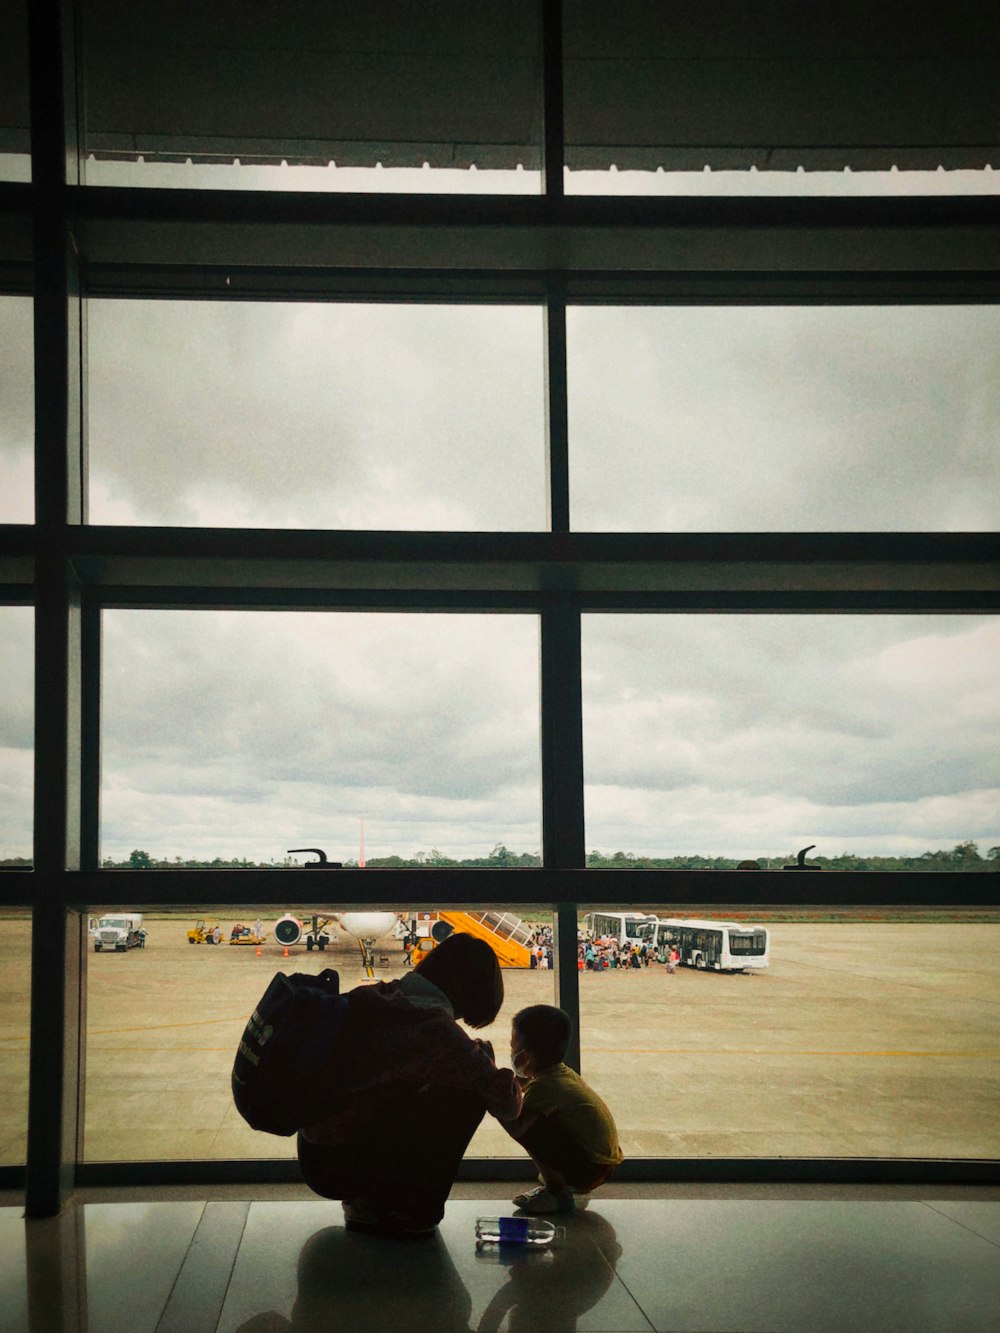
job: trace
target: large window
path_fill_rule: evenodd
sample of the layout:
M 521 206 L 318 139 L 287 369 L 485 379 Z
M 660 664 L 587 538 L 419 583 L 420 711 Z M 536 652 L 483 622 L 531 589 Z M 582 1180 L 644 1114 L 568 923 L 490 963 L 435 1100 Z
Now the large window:
M 0 9 L 0 45 L 3 51 L 3 77 L 0 81 L 0 181 L 26 181 L 30 179 L 30 155 L 27 22 L 27 0 L 11 0 Z
M 582 1065 L 586 1078 L 614 1109 L 627 1157 L 770 1157 L 995 1158 L 1000 1150 L 1000 1086 L 997 1079 L 998 1034 L 994 1014 L 1000 917 L 957 912 L 907 913 L 870 909 L 865 913 L 741 911 L 685 926 L 697 914 L 662 906 L 644 909 L 665 920 L 657 949 L 644 949 L 636 967 L 626 966 L 627 952 L 605 934 L 596 950 L 601 966 L 587 966 L 581 976 Z M 767 958 L 729 950 L 753 925 L 766 930 Z M 667 963 L 671 941 L 680 945 L 677 965 Z
M 0 912 L 0 1001 L 3 1007 L 4 1021 L 3 1032 L 0 1036 L 0 1167 L 22 1165 L 26 1159 L 28 1119 L 28 1093 L 30 1010 L 30 968 L 32 927 L 30 914 L 24 910 Z
M 89 380 L 90 518 L 97 523 L 291 528 L 512 530 L 543 528 L 546 510 L 541 312 L 535 307 L 106 301 L 89 303 Z
M 87 179 L 91 184 L 220 189 L 482 193 L 538 192 L 541 127 L 540 31 L 535 0 L 507 0 L 497 6 L 472 6 L 452 0 L 437 0 L 414 27 L 400 22 L 401 8 L 390 0 L 371 0 L 362 6 L 341 0 L 268 7 L 151 2 L 138 9 L 119 0 L 88 0 L 83 7 L 82 43 L 86 88 L 84 139 Z
M 238 1031 L 274 969 L 326 964 L 315 951 L 274 947 L 282 912 L 507 910 L 554 932 L 555 969 L 511 968 L 507 1004 L 490 1036 L 502 1058 L 516 1006 L 551 998 L 577 1023 L 583 1070 L 619 1116 L 632 1169 L 655 1176 L 684 1156 L 813 1159 L 802 1171 L 844 1179 L 854 1158 L 991 1157 L 997 1150 L 989 1002 L 1000 832 L 996 503 L 1000 471 L 1000 231 L 995 214 L 997 21 L 953 4 L 924 7 L 902 32 L 871 5 L 758 5 L 755 24 L 734 23 L 735 7 L 592 3 L 235 5 L 75 0 L 0 20 L 0 372 L 0 909 L 10 942 L 4 1010 L 13 1132 L 5 1167 L 19 1165 L 29 907 L 35 922 L 31 1059 L 30 1214 L 58 1213 L 79 1143 L 92 1181 L 144 1178 L 130 1163 L 208 1161 L 220 1180 L 253 1179 L 269 1154 L 294 1178 L 288 1147 L 243 1130 L 229 1101 L 228 1072 Z M 773 967 L 751 976 L 661 964 L 597 973 L 576 956 L 579 919 L 589 907 L 716 920 L 733 914 L 772 933 Z M 107 908 L 144 917 L 145 947 L 89 948 L 79 977 L 72 925 Z M 188 931 L 261 919 L 266 945 L 189 943 Z M 354 944 L 337 936 L 329 954 L 348 981 L 370 982 Z M 511 1155 L 501 1131 L 487 1123 L 472 1153 Z M 374 975 L 402 975 L 399 939 L 373 961 Z M 317 847 L 342 869 L 305 870 Z
M 543 909 L 521 909 L 484 915 L 432 909 L 428 903 L 378 915 L 367 968 L 357 933 L 370 918 L 334 915 L 332 905 L 305 901 L 320 883 L 336 893 L 336 871 L 325 876 L 289 869 L 284 876 L 285 905 L 138 914 L 122 906 L 94 913 L 88 946 L 87 1009 L 86 1161 L 95 1162 L 178 1160 L 294 1158 L 295 1139 L 268 1138 L 250 1129 L 235 1109 L 229 1085 L 233 1061 L 244 1025 L 276 969 L 316 974 L 330 966 L 338 972 L 341 990 L 400 979 L 434 944 L 436 929 L 459 929 L 490 940 L 503 961 L 505 1004 L 494 1025 L 471 1034 L 493 1044 L 498 1064 L 509 1066 L 510 1020 L 525 1005 L 555 1002 L 555 971 L 551 966 L 551 914 Z M 469 1150 L 472 1156 L 516 1157 L 523 1154 L 498 1123 L 487 1116 Z M 26 1061 L 25 1032 L 16 1027 L 0 1046 L 0 1059 Z M 389 1149 L 406 1158 L 420 1149 L 400 1126 L 400 1141 Z M 287 925 L 291 917 L 304 923 L 299 939 L 287 947 Z M 24 1071 L 7 1087 L 10 1100 L 24 1092 Z M 8 949 L 23 948 L 24 940 L 12 929 Z M 544 966 L 529 966 L 529 950 L 544 956 Z M 307 942 L 314 928 L 325 947 L 312 949 Z
M 534 618 L 510 616 L 131 611 L 105 612 L 102 854 L 108 861 L 125 861 L 136 848 L 165 864 L 221 859 L 280 866 L 289 847 L 322 846 L 336 860 L 357 859 L 363 820 L 367 855 L 376 865 L 397 858 L 486 857 L 498 844 L 536 856 L 539 849 L 538 631 Z
M 993 171 L 995 130 L 990 121 L 997 29 L 993 11 L 925 0 L 923 24 L 902 36 L 885 7 L 849 2 L 827 7 L 785 3 L 693 8 L 628 0 L 593 0 L 565 6 L 564 35 L 567 192 L 612 194 L 855 195 L 998 192 L 1000 177 Z
M 989 531 L 996 521 L 991 498 L 1000 483 L 1000 406 L 994 386 L 1000 374 L 1000 308 L 929 306 L 573 308 L 567 315 L 572 516 L 580 530 L 656 531 Z
M 587 616 L 584 621 L 583 666 L 588 850 L 644 856 L 664 866 L 735 865 L 746 858 L 781 868 L 808 844 L 837 868 L 919 869 L 946 864 L 987 868 L 1000 808 L 1000 697 L 995 686 L 995 665 L 1000 649 L 1000 622 L 995 617 L 694 615 L 650 616 Z
M 0 523 L 30 523 L 34 518 L 33 403 L 32 303 L 29 298 L 0 295 Z
M 0 867 L 18 867 L 30 865 L 32 853 L 33 758 L 34 754 L 33 641 L 34 617 L 31 607 L 0 606 Z

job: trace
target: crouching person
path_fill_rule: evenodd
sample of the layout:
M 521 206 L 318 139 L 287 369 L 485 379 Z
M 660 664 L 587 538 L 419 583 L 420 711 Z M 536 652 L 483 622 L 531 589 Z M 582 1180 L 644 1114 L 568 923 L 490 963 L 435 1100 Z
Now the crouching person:
M 525 1212 L 535 1214 L 573 1212 L 576 1194 L 588 1194 L 605 1182 L 622 1159 L 615 1122 L 606 1104 L 564 1060 L 572 1030 L 569 1016 L 561 1009 L 547 1005 L 536 1005 L 521 1010 L 512 1018 L 511 1049 L 512 1062 L 523 1092 L 522 1111 L 514 1118 L 504 1122 L 504 1128 L 527 1150 L 539 1171 L 540 1186 L 514 1198 L 513 1203 Z
M 417 1237 L 431 1233 L 444 1214 L 444 1205 L 468 1143 L 487 1110 L 502 1120 L 518 1115 L 522 1094 L 512 1070 L 497 1068 L 490 1043 L 475 1040 L 459 1026 L 459 1019 L 473 1028 L 484 1028 L 496 1018 L 503 1001 L 503 982 L 496 956 L 486 942 L 456 933 L 435 948 L 402 980 L 355 988 L 349 995 L 348 1019 L 337 1047 L 339 1092 L 328 1116 L 298 1133 L 298 1157 L 305 1182 L 319 1195 L 343 1201 L 347 1227 L 377 1233 Z

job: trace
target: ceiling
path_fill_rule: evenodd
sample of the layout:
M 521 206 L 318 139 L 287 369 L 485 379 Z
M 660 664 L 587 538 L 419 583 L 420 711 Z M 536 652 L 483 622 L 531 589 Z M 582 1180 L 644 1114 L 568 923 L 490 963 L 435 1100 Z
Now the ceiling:
M 102 156 L 175 160 L 452 166 L 507 169 L 539 167 L 542 141 L 542 57 L 537 5 L 531 0 L 472 5 L 465 0 L 280 0 L 79 0 L 78 38 L 83 74 L 80 97 L 84 149 Z M 572 168 L 817 170 L 1000 166 L 1000 7 L 967 0 L 925 0 L 919 5 L 867 0 L 832 0 L 820 6 L 796 0 L 664 0 L 566 0 L 564 23 L 566 162 Z M 26 4 L 0 10 L 0 151 L 29 151 Z

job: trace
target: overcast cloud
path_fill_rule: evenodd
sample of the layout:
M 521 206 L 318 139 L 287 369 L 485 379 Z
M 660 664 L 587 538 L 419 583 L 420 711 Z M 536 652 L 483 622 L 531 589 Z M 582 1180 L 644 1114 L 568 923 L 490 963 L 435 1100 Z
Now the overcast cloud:
M 221 855 L 280 860 L 286 848 L 318 844 L 339 860 L 357 854 L 360 819 L 366 817 L 368 855 L 406 854 L 436 848 L 453 856 L 486 854 L 497 841 L 532 853 L 539 850 L 538 626 L 535 617 L 520 616 L 117 611 L 104 614 L 103 853 L 119 858 L 138 845 L 159 856 Z
M 120 858 L 138 845 L 158 856 L 244 856 L 267 861 L 306 843 L 351 856 L 365 815 L 370 856 L 438 848 L 455 856 L 484 854 L 499 840 L 521 852 L 539 850 L 538 643 L 533 618 L 110 613 L 106 617 L 103 825 L 105 854 Z M 545 527 L 542 312 L 529 308 L 90 301 L 89 311 L 91 514 L 106 523 L 531 530 Z M 814 841 L 822 852 L 904 853 L 976 839 L 983 850 L 1000 842 L 1000 704 L 995 679 L 1000 621 L 993 617 L 590 617 L 585 622 L 587 846 L 665 854 L 780 855 Z M 577 529 L 728 530 L 995 530 L 1000 463 L 1000 324 L 995 307 L 575 309 L 569 319 L 573 521 Z M 0 856 L 30 852 L 32 711 L 30 611 L 0 607 Z M 0 522 L 32 521 L 31 302 L 5 297 L 0 300 Z M 854 192 L 861 174 L 837 181 L 741 176 L 741 191 Z M 617 174 L 618 192 L 690 189 L 690 181 Z M 940 173 L 921 188 L 952 192 L 960 173 Z M 410 173 L 426 188 L 446 188 L 445 173 Z M 702 190 L 730 192 L 720 172 Z M 995 173 L 981 173 L 975 188 L 994 190 Z M 904 172 L 886 191 L 908 193 Z M 513 187 L 538 188 L 521 172 Z
M 586 616 L 584 622 L 584 720 L 588 847 L 666 855 L 707 853 L 736 856 L 781 855 L 812 842 L 823 853 L 909 854 L 970 839 L 996 846 L 1000 824 L 1000 699 L 995 666 L 1000 657 L 1000 618 L 900 616 L 702 616 Z
M 317 844 L 339 859 L 355 855 L 363 815 L 369 856 L 439 850 L 456 857 L 486 854 L 496 841 L 530 853 L 539 850 L 538 624 L 528 616 L 113 611 L 105 614 L 103 853 L 119 860 L 137 846 L 163 858 L 233 856 L 280 861 L 287 847 Z M 814 842 L 822 854 L 908 854 L 974 839 L 984 851 L 1000 842 L 1000 710 L 995 665 L 1000 656 L 1000 618 L 910 616 L 591 616 L 583 621 L 587 848 L 665 855 L 783 855 Z M 30 843 L 31 613 L 0 608 L 2 855 L 26 854 Z
M 540 529 L 546 522 L 542 317 L 539 307 L 402 306 L 119 301 L 89 303 L 91 520 L 95 523 L 478 530 Z
M 568 311 L 570 457 L 574 526 L 583 530 L 747 531 L 992 530 L 996 525 L 1000 470 L 1000 310 L 996 307 L 793 307 L 578 308 Z

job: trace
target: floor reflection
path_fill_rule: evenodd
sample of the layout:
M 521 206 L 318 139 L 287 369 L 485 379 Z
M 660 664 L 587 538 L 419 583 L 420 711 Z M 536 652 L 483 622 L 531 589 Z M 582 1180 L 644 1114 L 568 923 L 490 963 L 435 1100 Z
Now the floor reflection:
M 314 1234 L 301 1249 L 297 1270 L 298 1289 L 290 1320 L 274 1311 L 258 1313 L 240 1325 L 238 1333 L 328 1333 L 332 1330 L 392 1329 L 394 1333 L 469 1333 L 473 1303 L 440 1234 L 418 1241 L 375 1238 L 332 1225 Z
M 496 1333 L 509 1313 L 508 1333 L 523 1333 L 527 1330 L 544 1330 L 548 1333 L 571 1333 L 578 1328 L 578 1318 L 597 1304 L 612 1284 L 621 1248 L 612 1225 L 598 1213 L 586 1211 L 565 1218 L 565 1236 L 557 1239 L 548 1250 L 515 1254 L 508 1262 L 509 1280 L 498 1289 L 478 1322 L 478 1333 Z M 502 1263 L 508 1256 L 499 1256 Z

